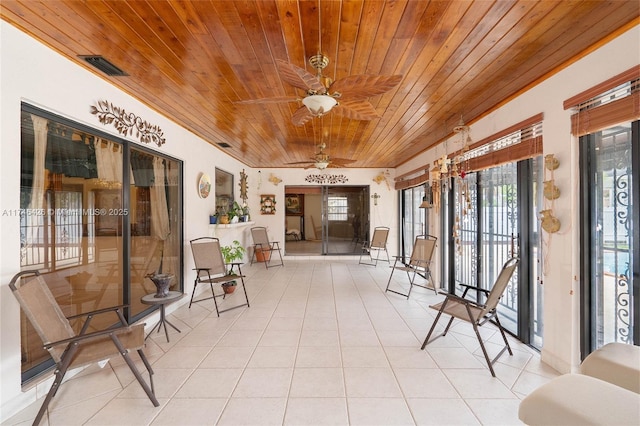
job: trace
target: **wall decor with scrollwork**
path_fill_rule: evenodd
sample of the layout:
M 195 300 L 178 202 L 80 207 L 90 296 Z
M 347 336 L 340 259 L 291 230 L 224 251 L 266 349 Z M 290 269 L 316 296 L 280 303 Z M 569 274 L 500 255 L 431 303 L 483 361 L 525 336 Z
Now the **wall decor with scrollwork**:
M 140 117 L 132 113 L 128 113 L 122 108 L 116 106 L 105 100 L 97 101 L 97 105 L 92 105 L 90 112 L 98 117 L 101 124 L 113 124 L 117 131 L 124 136 L 131 135 L 135 132 L 135 136 L 143 143 L 155 143 L 158 147 L 162 146 L 165 142 L 162 131 L 159 126 L 151 124 L 144 120 Z
M 331 184 L 344 183 L 348 182 L 348 178 L 342 174 L 338 175 L 320 174 L 312 174 L 305 177 L 306 182 L 323 184 L 326 183 Z

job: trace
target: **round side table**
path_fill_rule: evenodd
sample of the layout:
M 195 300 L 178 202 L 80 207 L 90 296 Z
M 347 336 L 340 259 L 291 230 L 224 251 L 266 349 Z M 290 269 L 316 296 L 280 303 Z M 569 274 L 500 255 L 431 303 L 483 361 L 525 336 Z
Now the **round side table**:
M 154 293 L 146 295 L 141 298 L 141 303 L 143 304 L 155 306 L 160 305 L 160 320 L 150 331 L 145 338 L 145 341 L 155 329 L 157 329 L 158 333 L 163 326 L 168 343 L 169 341 L 169 337 L 166 324 L 168 324 L 176 330 L 176 331 L 181 332 L 178 328 L 166 319 L 165 314 L 165 305 L 178 300 L 184 296 L 183 293 L 176 291 L 170 291 L 166 297 L 156 298 Z

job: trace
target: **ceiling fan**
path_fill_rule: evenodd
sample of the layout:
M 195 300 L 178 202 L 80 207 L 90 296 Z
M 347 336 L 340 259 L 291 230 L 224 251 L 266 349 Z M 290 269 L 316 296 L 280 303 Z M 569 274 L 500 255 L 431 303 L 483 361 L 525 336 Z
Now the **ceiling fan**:
M 309 168 L 314 167 L 320 170 L 323 170 L 327 168 L 335 168 L 344 167 L 348 164 L 357 161 L 355 160 L 340 158 L 332 158 L 324 151 L 326 148 L 326 144 L 322 141 L 319 146 L 319 151 L 308 161 L 297 162 L 287 163 L 293 165 L 306 165 L 305 169 Z
M 292 123 L 297 126 L 302 126 L 314 117 L 318 117 L 333 111 L 349 119 L 362 120 L 371 120 L 379 116 L 372 104 L 365 99 L 385 93 L 401 82 L 402 75 L 383 76 L 379 75 L 353 75 L 334 81 L 328 77 L 322 75 L 322 70 L 329 64 L 329 58 L 321 53 L 308 58 L 310 65 L 317 71 L 315 75 L 301 68 L 282 60 L 277 60 L 278 69 L 282 80 L 298 88 L 305 90 L 304 98 L 287 96 L 281 97 L 247 100 L 237 102 L 244 104 L 272 103 L 302 101 L 303 106 L 296 110 L 292 116 Z

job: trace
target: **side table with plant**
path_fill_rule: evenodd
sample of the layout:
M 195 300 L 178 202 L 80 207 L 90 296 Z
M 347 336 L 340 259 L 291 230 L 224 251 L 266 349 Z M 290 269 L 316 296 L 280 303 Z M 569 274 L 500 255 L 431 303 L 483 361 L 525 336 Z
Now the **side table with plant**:
M 235 265 L 240 265 L 246 251 L 246 249 L 240 244 L 238 240 L 234 240 L 231 245 L 221 246 L 221 251 L 225 265 L 227 266 L 227 275 L 232 276 L 237 275 L 233 269 Z M 230 294 L 234 291 L 237 284 L 236 280 L 232 280 L 221 285 L 226 294 Z

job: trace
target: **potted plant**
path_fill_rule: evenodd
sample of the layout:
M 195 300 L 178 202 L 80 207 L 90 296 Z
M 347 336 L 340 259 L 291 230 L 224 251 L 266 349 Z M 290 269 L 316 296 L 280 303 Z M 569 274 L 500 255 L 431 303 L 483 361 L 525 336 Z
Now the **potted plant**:
M 246 250 L 243 246 L 241 246 L 238 240 L 234 240 L 231 245 L 221 246 L 221 251 L 225 265 L 227 266 L 227 275 L 237 275 L 233 270 L 232 263 L 242 261 Z M 237 283 L 235 280 L 233 280 L 226 283 L 222 284 L 222 288 L 227 295 L 233 292 Z
M 230 223 L 235 223 L 239 222 L 240 218 L 243 214 L 243 212 L 242 207 L 238 204 L 235 200 L 231 208 L 228 213 Z
M 242 214 L 241 221 L 244 222 L 249 222 L 250 218 L 249 213 L 249 207 L 245 204 L 243 204 L 242 210 Z

